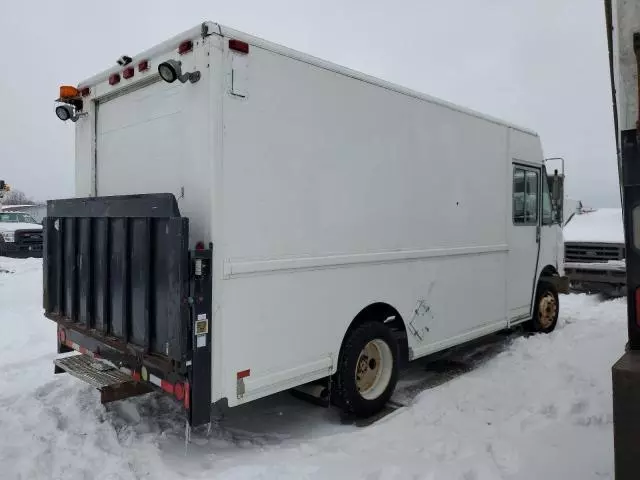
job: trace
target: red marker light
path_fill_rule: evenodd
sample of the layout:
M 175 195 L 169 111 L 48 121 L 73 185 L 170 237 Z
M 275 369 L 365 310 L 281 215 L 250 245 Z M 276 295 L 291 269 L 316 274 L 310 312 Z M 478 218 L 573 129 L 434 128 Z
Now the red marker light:
M 84 97 L 89 96 L 90 94 L 90 88 L 88 87 L 84 87 L 81 91 L 81 95 Z
M 139 62 L 138 67 L 139 72 L 141 72 L 145 71 L 149 69 L 149 64 L 148 60 L 143 60 Z
M 200 241 L 196 243 L 195 249 L 200 251 L 205 249 L 205 247 L 204 242 Z
M 180 383 L 176 383 L 174 387 L 174 394 L 176 398 L 180 401 L 184 400 L 185 391 L 183 385 Z
M 182 55 L 191 51 L 192 51 L 193 47 L 193 42 L 190 40 L 186 40 L 181 43 L 178 48 L 178 52 L 181 56 Z
M 230 39 L 229 42 L 229 47 L 230 49 L 244 54 L 248 54 L 249 52 L 249 44 L 240 40 Z
M 134 75 L 134 68 L 132 67 L 128 67 L 123 70 L 122 75 L 124 79 L 129 79 L 133 77 Z
M 120 81 L 120 75 L 117 73 L 113 73 L 109 78 L 109 84 L 113 86 L 114 85 L 118 84 Z

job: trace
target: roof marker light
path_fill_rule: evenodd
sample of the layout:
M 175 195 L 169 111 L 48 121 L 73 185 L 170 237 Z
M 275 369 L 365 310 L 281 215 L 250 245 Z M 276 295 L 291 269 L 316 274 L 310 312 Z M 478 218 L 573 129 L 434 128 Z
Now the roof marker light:
M 181 56 L 182 55 L 189 52 L 193 50 L 193 43 L 191 40 L 187 40 L 180 43 L 180 44 L 178 48 L 178 52 Z
M 135 71 L 133 67 L 128 67 L 124 69 L 122 73 L 122 77 L 125 79 L 129 79 L 133 77 Z
M 248 54 L 249 52 L 249 44 L 240 40 L 230 39 L 229 42 L 229 47 L 230 49 L 244 54 Z

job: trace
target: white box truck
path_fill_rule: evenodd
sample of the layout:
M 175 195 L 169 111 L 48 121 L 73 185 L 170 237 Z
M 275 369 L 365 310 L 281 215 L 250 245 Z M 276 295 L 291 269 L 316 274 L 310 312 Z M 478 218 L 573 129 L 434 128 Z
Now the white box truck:
M 83 354 L 56 360 L 56 372 L 68 371 L 101 389 L 104 402 L 159 388 L 183 402 L 192 426 L 208 422 L 212 404 L 224 400 L 231 407 L 320 379 L 329 379 L 332 400 L 353 415 L 368 416 L 380 410 L 392 394 L 401 364 L 525 322 L 535 331 L 551 332 L 558 318 L 558 291 L 563 290 L 561 212 L 553 212 L 539 136 L 530 131 L 213 23 L 208 22 L 133 57 L 122 57 L 117 65 L 73 87 L 61 87 L 57 116 L 76 123 L 76 198 L 49 201 L 45 223 L 44 302 L 46 316 L 58 323 L 58 351 L 78 350 Z

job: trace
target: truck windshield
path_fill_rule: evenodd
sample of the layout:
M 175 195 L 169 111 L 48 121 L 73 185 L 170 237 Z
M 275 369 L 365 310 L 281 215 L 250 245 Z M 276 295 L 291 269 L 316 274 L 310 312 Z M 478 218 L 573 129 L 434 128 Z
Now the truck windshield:
M 30 223 L 37 224 L 36 220 L 28 214 L 24 213 L 13 212 L 9 213 L 10 212 L 0 213 L 0 223 Z

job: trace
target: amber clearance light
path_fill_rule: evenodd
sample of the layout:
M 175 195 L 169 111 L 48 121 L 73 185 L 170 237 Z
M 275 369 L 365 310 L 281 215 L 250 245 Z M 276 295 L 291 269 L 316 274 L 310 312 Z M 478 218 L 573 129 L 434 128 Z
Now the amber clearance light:
M 59 97 L 62 99 L 75 98 L 80 96 L 80 92 L 76 87 L 70 86 L 60 86 L 60 90 Z

